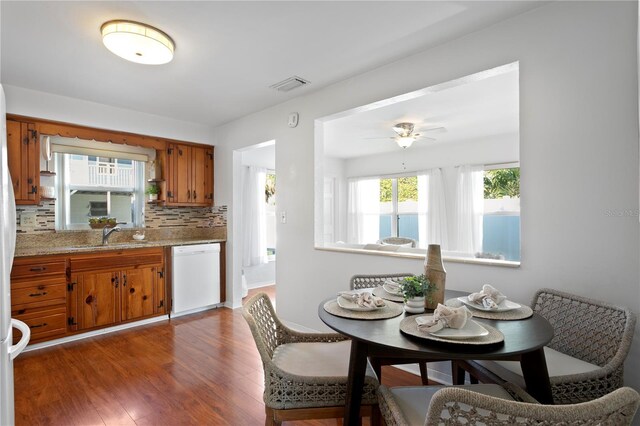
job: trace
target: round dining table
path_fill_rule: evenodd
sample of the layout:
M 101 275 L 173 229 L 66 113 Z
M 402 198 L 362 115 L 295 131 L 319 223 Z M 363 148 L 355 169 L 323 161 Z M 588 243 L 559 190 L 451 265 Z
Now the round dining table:
M 330 328 L 352 339 L 345 406 L 344 425 L 356 425 L 359 420 L 360 406 L 367 363 L 367 358 L 423 359 L 427 361 L 460 360 L 514 360 L 520 362 L 528 393 L 542 403 L 549 404 L 553 403 L 551 388 L 543 347 L 551 341 L 554 335 L 552 326 L 546 319 L 535 313 L 531 317 L 521 320 L 493 320 L 474 318 L 477 322 L 487 324 L 499 330 L 504 336 L 504 341 L 496 344 L 484 345 L 468 345 L 461 342 L 444 343 L 407 335 L 400 331 L 400 322 L 410 314 L 404 313 L 394 318 L 369 320 L 346 318 L 331 314 L 324 309 L 324 303 L 334 300 L 335 296 L 325 300 L 319 305 L 318 314 L 321 320 Z M 465 292 L 446 290 L 445 300 L 469 295 Z

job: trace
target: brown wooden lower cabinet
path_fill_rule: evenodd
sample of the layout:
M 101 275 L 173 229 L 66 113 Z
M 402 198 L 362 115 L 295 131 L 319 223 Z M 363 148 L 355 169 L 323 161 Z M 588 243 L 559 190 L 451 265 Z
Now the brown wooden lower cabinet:
M 29 326 L 31 333 L 30 342 L 34 343 L 55 338 L 63 337 L 67 331 L 67 312 L 66 307 L 67 293 L 66 258 L 62 256 L 37 256 L 39 257 L 19 258 L 15 259 L 11 274 L 11 316 L 24 322 Z M 16 329 L 13 336 L 14 344 L 21 337 L 21 333 Z
M 31 330 L 31 344 L 89 330 L 166 314 L 170 309 L 171 284 L 169 278 L 171 247 L 150 247 L 85 253 L 69 255 L 35 256 L 14 259 L 11 277 L 12 307 L 12 316 L 27 323 Z M 221 302 L 225 302 L 225 244 L 221 243 Z M 16 331 L 14 342 L 19 339 L 20 333 Z
M 120 321 L 119 308 L 119 291 L 118 272 L 89 272 L 71 275 L 71 281 L 76 284 L 74 286 L 75 296 L 73 293 L 69 296 L 77 298 L 77 315 L 70 317 L 72 324 L 76 321 L 78 330 L 113 324 Z
M 165 305 L 164 260 L 163 248 L 135 249 L 93 254 L 78 255 L 70 258 L 71 281 L 69 298 L 70 330 L 77 331 L 112 325 L 125 321 L 130 321 L 166 313 Z M 116 269 L 111 265 L 121 264 L 125 267 Z
M 122 296 L 122 320 L 130 320 L 152 315 L 156 313 L 155 306 L 155 291 L 157 291 L 156 282 L 158 278 L 158 268 L 154 266 L 128 270 L 121 272 L 122 286 L 121 294 Z

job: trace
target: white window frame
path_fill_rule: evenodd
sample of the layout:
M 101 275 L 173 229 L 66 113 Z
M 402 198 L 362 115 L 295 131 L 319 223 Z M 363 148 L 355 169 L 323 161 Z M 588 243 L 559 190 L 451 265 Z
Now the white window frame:
M 111 193 L 131 192 L 133 194 L 132 221 L 118 225 L 124 228 L 131 228 L 144 227 L 144 217 L 145 203 L 144 199 L 145 183 L 145 163 L 137 160 L 132 160 L 134 167 L 135 179 L 135 183 L 134 187 L 117 187 L 95 186 L 88 187 L 78 186 L 71 186 L 69 182 L 69 160 L 72 154 L 64 153 L 56 153 L 54 159 L 57 172 L 55 180 L 55 187 L 56 197 L 58 201 L 56 204 L 55 225 L 55 230 L 67 230 L 90 229 L 87 218 L 87 224 L 70 224 L 70 199 L 71 191 L 86 190 L 101 192 L 105 192 L 107 203 L 107 215 L 109 215 L 111 206 Z M 88 154 L 74 154 L 86 156 Z M 112 158 L 118 158 L 115 154 Z

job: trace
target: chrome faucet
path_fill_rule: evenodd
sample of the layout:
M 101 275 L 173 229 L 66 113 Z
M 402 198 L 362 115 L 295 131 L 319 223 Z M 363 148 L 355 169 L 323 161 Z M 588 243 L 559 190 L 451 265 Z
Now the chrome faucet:
M 120 232 L 121 228 L 117 226 L 116 226 L 112 228 L 107 227 L 103 228 L 102 239 L 102 245 L 108 245 L 108 239 L 110 235 L 114 232 Z

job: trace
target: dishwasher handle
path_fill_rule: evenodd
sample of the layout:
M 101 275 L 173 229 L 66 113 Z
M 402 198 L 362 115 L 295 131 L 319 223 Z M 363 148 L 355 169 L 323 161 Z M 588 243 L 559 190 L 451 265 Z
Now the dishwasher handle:
M 186 256 L 199 254 L 212 253 L 218 253 L 221 251 L 219 243 L 213 243 L 211 244 L 200 244 L 196 245 L 176 246 L 172 247 L 172 252 L 173 256 Z

